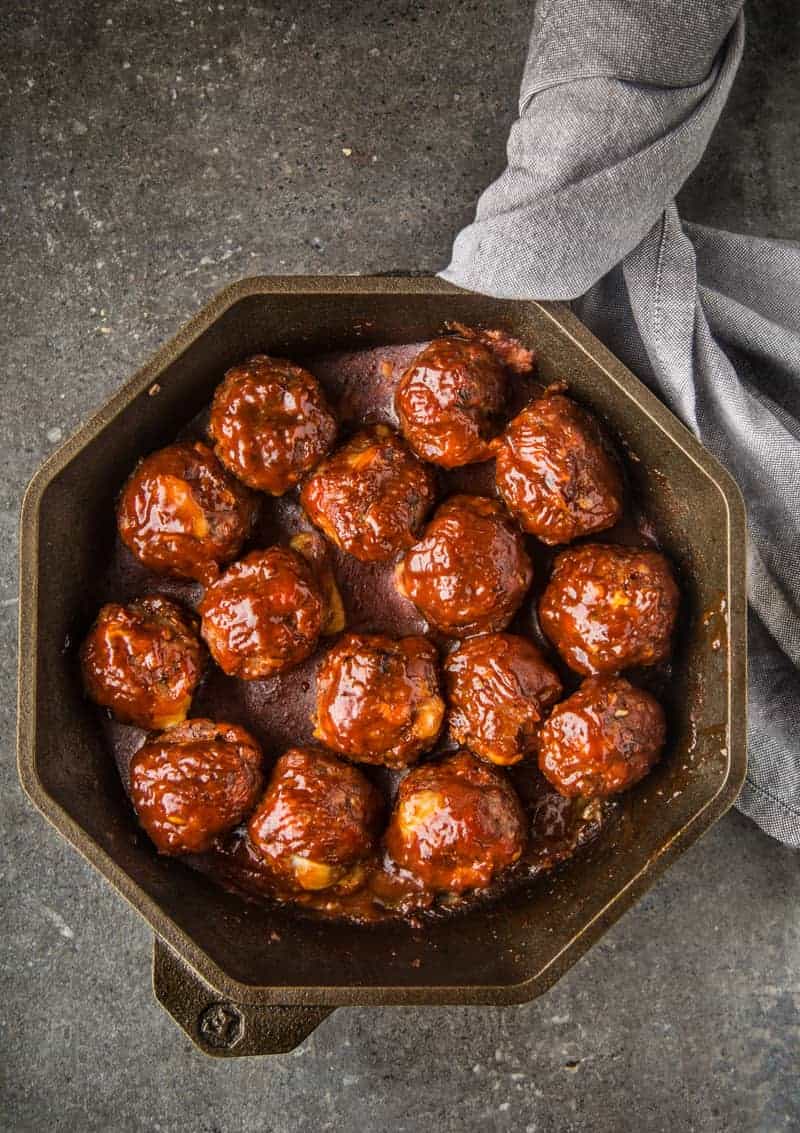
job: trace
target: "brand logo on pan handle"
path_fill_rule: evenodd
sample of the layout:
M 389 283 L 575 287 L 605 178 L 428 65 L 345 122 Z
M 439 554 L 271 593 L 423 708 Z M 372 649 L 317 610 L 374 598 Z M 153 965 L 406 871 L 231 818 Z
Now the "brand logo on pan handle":
M 232 1049 L 240 1042 L 244 1034 L 244 1018 L 241 1012 L 232 1004 L 225 1002 L 215 1002 L 204 1009 L 199 1017 L 198 1028 L 200 1035 L 205 1043 L 209 1046 L 216 1049 Z

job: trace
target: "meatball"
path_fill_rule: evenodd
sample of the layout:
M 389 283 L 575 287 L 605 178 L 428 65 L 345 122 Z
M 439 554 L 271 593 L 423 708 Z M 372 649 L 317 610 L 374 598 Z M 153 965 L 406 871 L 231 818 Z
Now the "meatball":
M 198 620 L 176 603 L 159 595 L 149 595 L 125 605 L 111 604 L 103 606 L 81 649 L 81 663 L 84 683 L 89 696 L 98 704 L 109 709 L 119 721 L 148 729 L 160 730 L 185 721 L 204 666 L 205 652 L 198 637 Z
M 210 849 L 217 837 L 236 827 L 255 805 L 263 785 L 261 766 L 262 755 L 258 744 L 246 730 L 235 725 L 203 719 L 192 719 L 151 738 L 135 753 L 130 768 L 130 795 L 141 824 L 159 851 L 166 854 L 199 853 Z
M 397 640 L 381 635 L 347 634 L 339 640 L 323 661 L 317 677 L 317 708 L 315 737 L 328 747 L 356 761 L 402 767 L 414 762 L 421 753 L 431 748 L 438 737 L 444 716 L 444 703 L 439 693 L 436 650 L 424 637 L 412 636 Z
M 152 454 L 139 463 L 123 488 L 118 509 L 118 527 L 122 541 L 145 566 L 156 573 L 207 582 L 217 576 L 220 566 L 237 556 L 250 531 L 254 517 L 254 501 L 249 491 L 225 470 L 208 447 L 201 443 L 179 442 Z
M 496 355 L 482 342 L 452 337 L 435 339 L 418 355 L 401 377 L 395 393 L 395 408 L 404 436 L 418 456 L 427 461 L 449 468 L 487 460 L 492 456 L 489 442 L 499 429 L 506 385 L 506 373 Z
M 293 549 L 275 546 L 265 550 L 254 551 L 228 568 L 206 591 L 199 607 L 202 618 L 201 632 L 215 661 L 226 674 L 248 680 L 265 678 L 294 667 L 311 655 L 316 647 L 325 615 L 325 605 L 319 584 L 307 562 Z
M 557 555 L 550 580 L 541 598 L 539 612 L 542 629 L 571 669 L 585 675 L 614 672 L 636 665 L 655 665 L 669 656 L 680 594 L 668 562 L 658 551 L 603 544 L 585 544 Z
M 617 523 L 622 514 L 623 488 L 619 467 L 595 418 L 570 399 L 560 394 L 551 394 L 531 402 L 510 424 L 495 444 L 497 488 L 507 506 L 524 530 L 547 544 L 567 543 L 576 538 L 604 530 Z
M 449 728 L 454 740 L 489 762 L 501 765 L 514 765 L 536 749 L 540 726 L 548 711 L 562 694 L 562 686 L 558 676 L 533 643 L 525 638 L 505 633 L 493 633 L 470 639 L 449 655 L 445 663 L 446 684 L 449 704 Z
M 412 454 L 398 435 L 386 426 L 378 425 L 360 432 L 322 464 L 307 480 L 301 491 L 301 502 L 310 519 L 338 547 L 364 562 L 385 561 L 412 544 L 435 495 L 434 474 Z
M 396 569 L 396 588 L 417 606 L 431 625 L 450 636 L 462 636 L 505 628 L 520 605 L 532 579 L 532 568 L 520 534 L 512 525 L 499 502 L 483 497 L 460 495 L 452 497 L 439 507 L 420 541 L 408 550 Z
M 215 393 L 211 409 L 209 428 L 217 457 L 233 474 L 250 487 L 278 497 L 291 488 L 325 456 L 334 441 L 337 425 L 319 383 L 309 372 L 288 360 L 258 355 L 229 370 Z
M 460 893 L 485 887 L 500 873 L 520 858 L 526 839 L 525 819 L 516 793 L 501 773 L 481 762 L 467 751 L 459 751 L 436 763 L 427 763 L 413 769 L 400 784 L 397 800 L 386 835 L 386 847 L 397 865 L 411 874 L 431 893 Z
M 540 769 L 549 782 L 564 796 L 606 797 L 627 789 L 643 778 L 659 759 L 665 740 L 665 719 L 661 706 L 651 694 L 635 687 L 622 677 L 588 677 L 576 692 L 556 707 L 541 731 L 538 757 Z
M 266 792 L 249 822 L 248 830 L 251 843 L 265 865 L 280 883 L 291 890 L 321 890 L 343 885 L 351 886 L 363 876 L 365 859 L 374 851 L 383 805 L 382 796 L 360 770 L 319 748 L 292 748 L 277 760 Z

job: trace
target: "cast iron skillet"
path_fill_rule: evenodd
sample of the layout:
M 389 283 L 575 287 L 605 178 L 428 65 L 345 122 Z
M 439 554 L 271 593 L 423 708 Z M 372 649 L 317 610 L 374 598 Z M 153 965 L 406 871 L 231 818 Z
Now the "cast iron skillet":
M 561 305 L 495 299 L 467 293 L 433 278 L 254 278 L 227 287 L 38 471 L 27 491 L 22 514 L 19 715 L 19 771 L 24 788 L 43 813 L 128 899 L 155 930 L 154 983 L 157 996 L 191 1038 L 209 1053 L 231 1056 L 290 1050 L 337 1005 L 411 1003 L 499 1004 L 527 1001 L 545 990 L 650 886 L 661 871 L 732 804 L 746 771 L 745 515 L 740 493 L 730 477 L 674 417 Z M 318 353 L 424 341 L 442 333 L 450 321 L 505 330 L 538 349 L 541 380 L 565 379 L 574 395 L 601 415 L 625 453 L 637 496 L 680 574 L 684 613 L 671 686 L 669 753 L 659 768 L 624 798 L 619 819 L 585 852 L 498 904 L 418 930 L 396 922 L 371 928 L 299 918 L 290 911 L 249 905 L 180 863 L 160 858 L 138 828 L 92 708 L 82 694 L 74 652 L 97 610 L 103 564 L 114 549 L 114 496 L 139 455 L 167 443 L 201 411 L 226 367 L 261 350 L 302 360 Z

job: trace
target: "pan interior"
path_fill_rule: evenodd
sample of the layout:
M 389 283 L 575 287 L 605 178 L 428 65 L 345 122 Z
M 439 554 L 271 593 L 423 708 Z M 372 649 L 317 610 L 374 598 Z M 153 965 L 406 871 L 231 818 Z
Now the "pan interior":
M 724 610 L 729 609 L 729 519 L 725 496 L 710 474 L 665 433 L 637 402 L 638 388 L 601 365 L 539 304 L 492 299 L 448 290 L 347 293 L 345 280 L 332 292 L 244 293 L 182 349 L 175 350 L 157 377 L 157 395 L 143 388 L 101 428 L 45 486 L 39 508 L 36 620 L 36 691 L 32 720 L 36 775 L 43 791 L 116 865 L 136 887 L 129 892 L 158 930 L 169 938 L 171 921 L 228 977 L 256 988 L 442 988 L 507 987 L 530 979 L 570 943 L 719 793 L 730 776 L 729 709 L 732 658 Z M 450 320 L 506 330 L 537 350 L 543 380 L 565 379 L 577 397 L 600 414 L 625 450 L 636 490 L 681 578 L 684 614 L 667 711 L 670 723 L 669 756 L 642 784 L 624 797 L 621 818 L 588 851 L 500 905 L 417 930 L 396 921 L 368 928 L 303 918 L 289 911 L 246 904 L 180 863 L 160 858 L 139 831 L 92 708 L 83 698 L 74 655 L 98 605 L 99 565 L 113 553 L 115 494 L 138 456 L 171 441 L 208 400 L 224 369 L 258 350 L 301 360 L 316 353 L 423 341 L 443 332 Z

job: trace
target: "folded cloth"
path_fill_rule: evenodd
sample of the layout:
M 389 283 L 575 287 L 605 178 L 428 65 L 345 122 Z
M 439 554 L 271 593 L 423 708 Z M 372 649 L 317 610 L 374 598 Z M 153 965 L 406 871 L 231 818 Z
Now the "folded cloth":
M 750 238 L 681 222 L 673 199 L 700 159 L 729 92 L 744 46 L 743 0 L 539 0 L 518 111 L 508 144 L 508 169 L 480 197 L 474 222 L 458 234 L 444 278 L 466 288 L 496 296 L 575 300 L 574 310 L 623 361 L 658 393 L 734 475 L 746 496 L 749 520 L 750 729 L 748 778 L 737 805 L 771 836 L 800 848 L 800 245 Z

